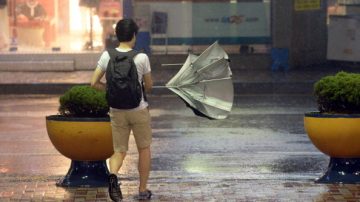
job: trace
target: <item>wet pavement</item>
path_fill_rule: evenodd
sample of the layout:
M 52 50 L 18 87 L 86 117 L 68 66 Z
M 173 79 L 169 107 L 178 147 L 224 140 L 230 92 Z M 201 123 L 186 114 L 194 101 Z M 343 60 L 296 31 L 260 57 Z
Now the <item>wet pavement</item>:
M 348 66 L 327 66 L 305 67 L 297 69 L 292 69 L 288 71 L 278 71 L 274 72 L 269 69 L 253 69 L 249 67 L 243 70 L 239 64 L 232 64 L 231 68 L 233 74 L 232 78 L 236 94 L 267 94 L 271 93 L 278 94 L 312 94 L 313 88 L 313 84 L 323 76 L 333 75 L 340 71 L 355 72 L 360 72 L 360 68 Z M 0 74 L 0 94 L 61 94 L 72 86 L 82 84 L 89 84 L 93 71 L 79 71 L 57 72 L 53 71 L 45 72 L 25 72 L 2 71 Z M 152 73 L 154 84 L 158 86 L 163 86 L 179 71 L 180 66 L 163 67 L 161 66 L 152 66 Z M 163 95 L 169 94 L 169 91 L 161 89 L 155 89 L 153 94 Z
M 285 94 L 262 94 L 250 95 L 236 96 L 233 110 L 228 119 L 214 121 L 196 117 L 175 95 L 149 96 L 151 108 L 153 131 L 153 162 L 149 187 L 155 195 L 154 201 L 302 201 L 360 201 L 360 185 L 327 185 L 314 183 L 314 179 L 320 176 L 327 167 L 329 158 L 320 152 L 311 144 L 303 128 L 303 112 L 316 110 L 315 100 L 311 95 Z M 0 95 L 0 201 L 109 201 L 106 188 L 63 188 L 55 186 L 56 180 L 65 175 L 70 165 L 70 160 L 58 153 L 51 143 L 47 135 L 45 125 L 45 116 L 57 113 L 58 95 Z M 131 139 L 129 152 L 120 174 L 125 201 L 131 201 L 137 190 L 137 153 L 133 138 Z

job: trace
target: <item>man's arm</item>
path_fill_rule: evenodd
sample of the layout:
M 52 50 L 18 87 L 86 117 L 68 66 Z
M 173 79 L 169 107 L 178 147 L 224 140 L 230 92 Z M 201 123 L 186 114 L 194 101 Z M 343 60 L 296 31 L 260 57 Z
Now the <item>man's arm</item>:
M 106 72 L 102 70 L 102 69 L 98 67 L 99 68 L 96 68 L 93 74 L 91 81 L 91 87 L 92 87 L 99 90 L 106 90 L 106 84 L 102 82 L 101 83 L 101 78 L 103 77 L 105 73 Z
M 151 76 L 151 72 L 148 73 L 143 75 L 144 86 L 145 90 L 146 93 L 150 93 L 152 89 L 153 85 L 152 77 Z

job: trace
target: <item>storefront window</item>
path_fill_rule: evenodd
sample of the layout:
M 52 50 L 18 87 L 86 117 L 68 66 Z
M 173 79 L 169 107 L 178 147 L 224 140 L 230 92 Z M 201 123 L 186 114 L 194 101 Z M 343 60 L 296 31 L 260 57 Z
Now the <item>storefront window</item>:
M 136 49 L 151 53 L 176 52 L 201 51 L 201 49 L 216 41 L 235 52 L 239 52 L 239 47 L 251 46 L 260 51 L 267 49 L 271 43 L 270 20 L 270 0 L 171 0 L 167 1 L 149 0 L 6 0 L 0 0 L 6 5 L 0 6 L 0 51 L 33 52 L 59 51 L 64 52 L 100 51 L 114 45 L 114 24 L 124 16 L 134 18 L 140 27 L 137 39 Z M 123 16 L 123 4 L 127 8 Z
M 0 51 L 32 52 L 55 51 L 72 52 L 101 50 L 105 47 L 106 38 L 113 33 L 113 26 L 118 20 L 122 18 L 122 0 L 9 0 L 0 2 L 0 15 L 1 19 L 0 30 Z
M 243 0 L 232 0 L 226 1 L 222 0 L 180 1 L 172 1 L 136 0 L 134 7 L 134 11 L 136 21 L 141 27 L 139 37 L 140 40 L 145 41 L 141 44 L 146 44 L 146 39 L 150 39 L 151 50 L 158 52 L 175 52 L 200 51 L 205 47 L 216 41 L 223 45 L 231 52 L 239 52 L 239 46 L 250 46 L 259 48 L 265 50 L 271 42 L 270 21 L 270 4 L 269 0 Z M 137 47 L 146 51 L 146 46 Z

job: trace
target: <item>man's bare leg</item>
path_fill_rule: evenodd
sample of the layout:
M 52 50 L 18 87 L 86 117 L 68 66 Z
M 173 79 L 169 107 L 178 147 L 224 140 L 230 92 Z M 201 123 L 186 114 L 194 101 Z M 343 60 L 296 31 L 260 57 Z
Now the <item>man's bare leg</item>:
M 147 190 L 147 184 L 151 167 L 151 154 L 150 145 L 149 147 L 140 149 L 138 149 L 139 153 L 139 156 L 138 169 L 140 177 L 140 181 L 139 192 L 143 192 Z
M 117 174 L 119 171 L 123 163 L 126 153 L 124 152 L 115 152 L 110 158 L 109 163 L 110 167 L 109 184 L 109 195 L 112 200 L 117 202 L 122 200 L 123 198 L 119 183 L 118 184 L 118 179 Z
M 110 173 L 117 174 L 119 171 L 123 163 L 123 161 L 126 155 L 126 152 L 114 152 L 114 153 L 110 158 L 109 163 L 110 169 Z

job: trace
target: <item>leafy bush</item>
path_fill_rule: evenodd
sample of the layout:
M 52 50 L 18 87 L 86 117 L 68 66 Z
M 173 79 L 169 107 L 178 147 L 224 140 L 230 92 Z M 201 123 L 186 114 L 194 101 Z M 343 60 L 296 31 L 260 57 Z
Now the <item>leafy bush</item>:
M 360 74 L 356 73 L 339 72 L 334 76 L 327 76 L 315 83 L 314 87 L 315 95 L 317 98 L 318 108 L 320 112 L 325 113 L 346 113 L 351 114 L 360 113 Z
M 59 100 L 60 104 L 59 110 L 60 114 L 65 116 L 80 117 L 103 117 L 107 116 L 109 109 L 105 96 L 105 92 L 96 90 L 89 86 L 83 85 L 75 86 L 70 89 L 61 96 Z

